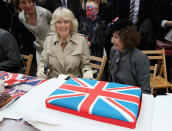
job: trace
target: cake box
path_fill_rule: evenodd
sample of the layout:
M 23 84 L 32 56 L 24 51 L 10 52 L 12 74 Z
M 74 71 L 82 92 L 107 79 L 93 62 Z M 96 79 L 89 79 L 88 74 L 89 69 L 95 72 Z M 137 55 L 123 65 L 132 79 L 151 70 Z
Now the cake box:
M 68 113 L 95 120 L 103 122 L 117 125 L 133 129 L 134 127 L 135 129 L 137 119 L 139 115 L 139 113 L 141 106 L 141 89 L 138 87 L 127 85 L 117 83 L 101 81 L 85 79 L 83 78 L 70 78 L 70 79 L 66 81 L 59 87 L 49 95 L 45 102 L 46 102 L 46 107 L 49 108 L 67 113 Z

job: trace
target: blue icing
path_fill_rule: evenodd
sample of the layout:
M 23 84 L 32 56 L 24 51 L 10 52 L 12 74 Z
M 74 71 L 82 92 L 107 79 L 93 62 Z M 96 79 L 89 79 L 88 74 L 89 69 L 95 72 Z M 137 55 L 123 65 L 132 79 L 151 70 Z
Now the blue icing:
M 119 91 L 117 92 L 123 93 L 135 95 L 140 97 L 141 93 L 141 90 L 139 89 L 130 89 L 132 90 L 128 89 L 130 90 L 125 90 Z
M 99 81 L 95 80 L 94 80 L 79 78 L 92 86 L 93 86 Z M 72 78 L 70 79 L 69 80 L 64 83 L 66 84 L 72 84 L 78 86 L 80 86 L 80 84 L 73 79 Z
M 85 79 L 81 79 L 88 83 L 92 86 L 93 86 L 99 81 L 95 80 Z
M 78 86 L 80 86 L 80 84 L 71 78 L 64 83 L 65 84 L 70 84 Z
M 128 102 L 119 100 L 114 100 L 116 101 L 125 107 L 132 111 L 135 115 L 137 118 L 138 113 L 138 109 L 139 109 L 138 105 L 137 105 L 133 103 Z
M 115 119 L 121 120 L 123 121 L 127 121 L 128 123 L 128 121 L 121 113 L 111 106 L 101 99 L 98 99 L 96 103 L 95 104 L 95 105 L 92 110 L 92 114 L 96 115 L 110 118 Z
M 51 92 L 50 96 L 53 95 L 61 94 L 74 93 L 73 91 L 69 91 L 62 89 L 57 89 L 52 93 Z
M 81 101 L 86 97 L 84 96 L 75 96 L 77 97 L 72 97 L 62 98 L 56 99 L 50 102 L 51 104 L 62 107 L 74 110 L 77 110 L 77 107 Z
M 116 83 L 109 83 L 106 88 L 107 89 L 115 88 L 126 87 L 130 86 L 131 85 L 127 85 Z

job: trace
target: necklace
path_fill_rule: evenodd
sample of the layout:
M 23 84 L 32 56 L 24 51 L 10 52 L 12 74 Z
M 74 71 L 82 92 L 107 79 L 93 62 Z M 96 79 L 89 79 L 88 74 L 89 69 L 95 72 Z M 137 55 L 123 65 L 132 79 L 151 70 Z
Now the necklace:
M 37 17 L 36 13 L 32 14 L 28 15 L 30 14 L 26 14 L 26 21 L 29 25 L 36 26 L 37 22 Z

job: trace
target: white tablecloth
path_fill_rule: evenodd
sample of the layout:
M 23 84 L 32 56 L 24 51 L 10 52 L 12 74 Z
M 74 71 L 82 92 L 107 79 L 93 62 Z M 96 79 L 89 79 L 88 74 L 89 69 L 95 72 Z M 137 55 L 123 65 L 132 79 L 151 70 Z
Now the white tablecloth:
M 5 119 L 1 122 L 0 123 L 0 131 L 39 131 L 39 130 L 33 127 L 23 123 L 23 121 L 18 122 L 20 121 L 17 120 Z
M 167 94 L 169 95 L 159 96 L 155 97 L 154 101 L 154 105 L 152 113 L 153 113 L 152 116 L 152 131 L 172 131 L 172 123 L 171 125 L 172 121 L 172 94 Z
M 143 94 L 142 101 L 142 106 L 138 120 L 135 129 L 130 129 L 114 125 L 96 121 L 81 117 L 69 114 L 54 110 L 48 109 L 45 106 L 45 100 L 50 93 L 59 87 L 60 84 L 63 84 L 64 80 L 59 80 L 55 78 L 45 82 L 44 84 L 37 87 L 32 90 L 17 101 L 13 107 L 13 109 L 15 113 L 22 117 L 34 126 L 39 129 L 45 131 L 66 131 L 70 130 L 81 131 L 90 131 L 94 130 L 99 131 L 145 131 L 151 131 L 151 118 L 153 103 L 154 98 L 150 95 L 147 95 Z
M 4 119 L 2 118 L 10 118 L 15 119 L 19 119 L 22 117 L 20 115 L 15 113 L 13 109 L 16 105 L 16 102 L 18 101 L 16 101 L 13 103 L 8 107 L 4 109 L 0 109 L 0 121 Z M 29 91 L 35 87 L 28 85 L 24 84 L 15 85 L 18 86 L 15 88 L 19 89 L 23 90 L 22 89 L 26 91 Z

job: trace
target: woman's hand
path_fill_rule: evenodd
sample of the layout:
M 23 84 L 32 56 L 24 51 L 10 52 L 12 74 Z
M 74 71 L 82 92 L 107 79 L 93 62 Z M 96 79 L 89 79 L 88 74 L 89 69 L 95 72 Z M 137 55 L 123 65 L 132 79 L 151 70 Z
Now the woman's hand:
M 48 78 L 47 75 L 45 75 L 43 71 L 39 71 L 38 73 L 37 71 L 37 77 L 42 78 L 48 79 L 46 78 Z
M 88 41 L 88 46 L 91 47 L 91 43 L 92 42 Z
M 92 70 L 94 71 L 90 70 L 88 71 L 87 71 L 83 74 L 83 78 L 88 79 L 93 79 L 93 75 L 98 72 L 96 71 L 98 70 Z

